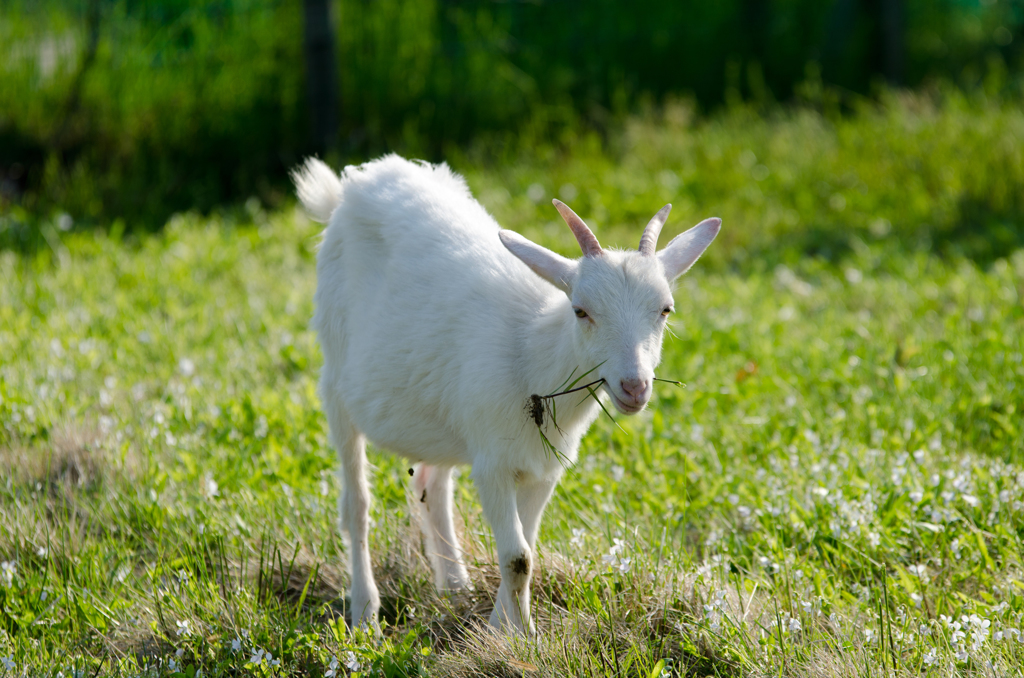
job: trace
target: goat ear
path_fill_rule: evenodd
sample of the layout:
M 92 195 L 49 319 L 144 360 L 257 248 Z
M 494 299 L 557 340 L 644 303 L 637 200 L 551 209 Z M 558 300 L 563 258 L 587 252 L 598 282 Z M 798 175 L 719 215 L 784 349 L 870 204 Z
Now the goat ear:
M 499 237 L 504 246 L 538 275 L 567 294 L 571 294 L 571 283 L 576 273 L 576 263 L 536 244 L 515 232 L 508 230 L 500 230 Z
M 721 225 L 721 218 L 709 218 L 676 237 L 662 250 L 657 255 L 663 266 L 667 279 L 671 281 L 688 270 L 696 261 L 711 243 L 719 232 Z

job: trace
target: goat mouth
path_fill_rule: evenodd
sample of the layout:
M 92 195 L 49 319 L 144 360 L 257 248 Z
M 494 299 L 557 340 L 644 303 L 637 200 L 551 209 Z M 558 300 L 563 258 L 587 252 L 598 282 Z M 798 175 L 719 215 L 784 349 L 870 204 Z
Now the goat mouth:
M 631 404 L 621 399 L 609 388 L 606 389 L 610 396 L 614 406 L 620 413 L 630 415 L 638 413 L 646 407 L 647 401 L 639 404 Z

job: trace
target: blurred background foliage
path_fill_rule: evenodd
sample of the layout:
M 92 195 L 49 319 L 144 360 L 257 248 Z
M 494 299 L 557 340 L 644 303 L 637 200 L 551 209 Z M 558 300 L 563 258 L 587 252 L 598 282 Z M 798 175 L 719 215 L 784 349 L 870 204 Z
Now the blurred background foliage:
M 705 196 L 741 188 L 753 210 L 771 209 L 762 217 L 782 225 L 820 204 L 827 215 L 864 213 L 862 229 L 895 217 L 876 213 L 907 191 L 916 234 L 923 222 L 953 230 L 983 222 L 997 232 L 1024 214 L 1020 108 L 1024 68 L 1024 0 L 677 0 L 634 4 L 609 1 L 330 0 L 336 92 L 329 143 L 313 138 L 303 41 L 302 0 L 0 0 L 0 245 L 27 246 L 45 236 L 42 217 L 59 226 L 114 222 L 114 230 L 159 227 L 173 211 L 213 209 L 255 197 L 273 207 L 288 195 L 287 170 L 314 151 L 337 164 L 354 163 L 389 150 L 433 160 L 450 159 L 462 171 L 478 163 L 498 169 L 526 161 L 506 189 L 533 187 L 540 157 L 547 173 L 572 148 L 563 169 L 581 176 L 585 165 L 641 163 L 650 185 L 617 197 L 671 199 L 681 186 Z M 633 218 L 632 207 L 606 206 L 610 197 L 582 195 L 607 223 Z M 994 143 L 992 162 L 972 150 L 963 158 L 957 143 Z M 704 173 L 722 173 L 723 156 L 745 179 L 740 185 Z M 1020 226 L 1002 234 L 999 247 L 1020 241 Z M 786 172 L 773 174 L 766 157 L 788 162 Z M 654 140 L 666 123 L 680 134 Z M 495 192 L 493 210 L 514 204 Z M 808 247 L 832 251 L 825 235 Z M 901 152 L 908 136 L 923 144 Z M 694 209 L 715 206 L 696 195 Z M 596 183 L 618 181 L 590 171 Z M 850 118 L 869 121 L 857 127 L 842 122 Z M 825 144 L 811 152 L 806 137 Z M 900 98 L 907 87 L 924 94 Z M 822 160 L 819 150 L 842 149 Z M 658 160 L 629 160 L 633 152 Z M 936 131 L 918 129 L 937 121 Z M 689 183 L 698 171 L 704 183 Z

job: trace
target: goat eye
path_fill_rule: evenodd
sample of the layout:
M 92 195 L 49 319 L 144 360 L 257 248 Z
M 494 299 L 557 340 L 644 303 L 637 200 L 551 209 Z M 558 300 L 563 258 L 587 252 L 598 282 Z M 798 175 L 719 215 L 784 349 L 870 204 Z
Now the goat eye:
M 666 317 L 671 313 L 672 313 L 673 309 L 672 307 L 666 307 L 662 310 L 661 314 L 662 316 Z
M 588 314 L 581 308 L 576 307 L 573 309 L 575 314 L 578 318 L 587 318 Z

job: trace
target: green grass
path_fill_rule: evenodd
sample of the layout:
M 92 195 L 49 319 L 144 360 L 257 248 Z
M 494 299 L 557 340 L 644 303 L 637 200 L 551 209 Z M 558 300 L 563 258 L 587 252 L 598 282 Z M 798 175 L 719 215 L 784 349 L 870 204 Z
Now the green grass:
M 384 602 L 383 638 L 354 634 L 344 627 L 345 549 L 334 527 L 338 484 L 315 389 L 320 356 L 310 328 L 317 226 L 293 211 L 266 214 L 253 204 L 242 222 L 186 215 L 173 219 L 161 234 L 122 240 L 114 234 L 51 231 L 47 248 L 30 255 L 0 252 L 0 659 L 0 676 L 81 675 L 321 675 L 356 660 L 366 675 L 582 675 L 1019 675 L 1024 661 L 1024 426 L 1024 249 L 971 259 L 955 247 L 933 254 L 909 234 L 940 207 L 927 191 L 877 217 L 889 220 L 892 234 L 872 237 L 870 211 L 852 220 L 856 195 L 877 196 L 884 188 L 850 192 L 843 212 L 820 190 L 796 223 L 769 220 L 785 186 L 759 187 L 773 176 L 804 179 L 806 156 L 855 165 L 865 183 L 911 152 L 927 161 L 944 136 L 923 131 L 955 113 L 905 109 L 902 118 L 869 115 L 836 126 L 821 117 L 723 118 L 675 129 L 639 120 L 616 160 L 594 149 L 513 166 L 460 164 L 489 209 L 543 243 L 572 252 L 553 215 L 526 196 L 534 182 L 550 194 L 573 181 L 604 245 L 634 246 L 643 222 L 666 200 L 675 200 L 674 229 L 714 211 L 726 218 L 722 239 L 680 284 L 660 376 L 685 382 L 686 388 L 661 383 L 648 413 L 596 424 L 544 516 L 536 590 L 537 640 L 501 639 L 481 630 L 498 580 L 490 534 L 465 473 L 456 496 L 475 592 L 447 599 L 433 593 L 401 461 L 375 452 L 372 552 Z M 872 165 L 843 139 L 895 124 L 921 131 Z M 723 174 L 650 188 L 661 172 L 677 171 L 717 142 Z M 991 186 L 983 145 L 942 151 L 976 161 L 974 185 L 963 161 L 948 200 Z M 831 259 L 800 254 L 813 226 L 844 245 Z M 777 157 L 761 183 L 738 158 L 747 149 L 759 159 Z M 798 134 L 804 142 L 783 153 L 772 141 Z M 768 234 L 761 237 L 749 223 L 764 211 Z M 790 240 L 771 249 L 784 223 Z

